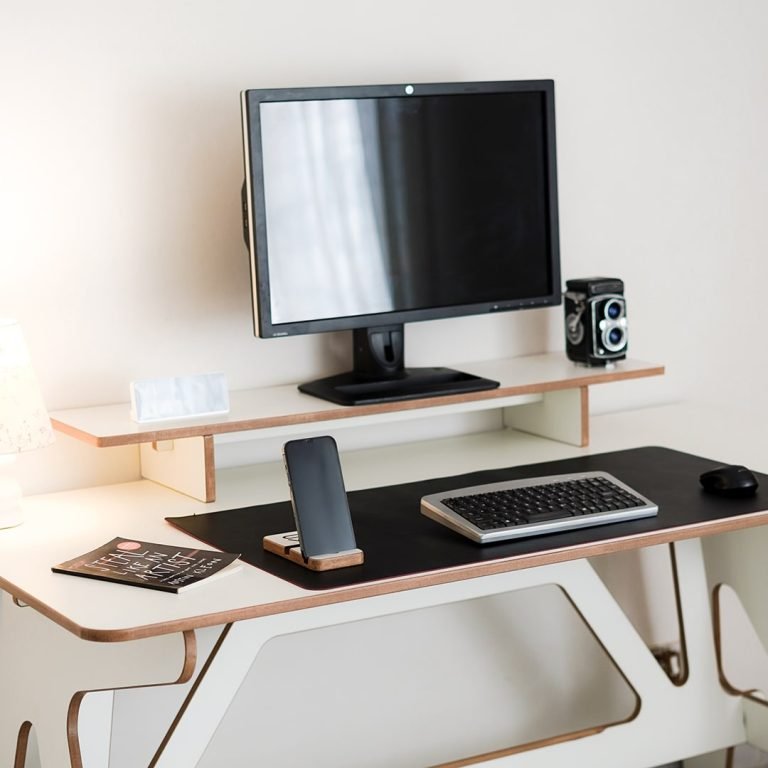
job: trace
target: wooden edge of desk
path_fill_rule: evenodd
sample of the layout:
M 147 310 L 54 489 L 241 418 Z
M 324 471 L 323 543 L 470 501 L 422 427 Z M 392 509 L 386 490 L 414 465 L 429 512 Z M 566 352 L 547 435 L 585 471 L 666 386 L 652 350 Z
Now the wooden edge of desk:
M 400 592 L 557 563 L 713 535 L 755 527 L 768 523 L 768 509 L 735 517 L 611 539 L 485 562 L 365 583 L 355 586 L 312 592 L 302 590 L 304 594 L 296 598 L 212 613 L 165 622 L 119 629 L 107 629 L 82 626 L 0 577 L 0 587 L 14 598 L 31 607 L 82 639 L 97 642 L 120 642 L 226 624 L 237 621 Z
M 629 722 L 634 718 L 639 710 L 639 705 L 631 717 L 617 721 L 585 728 L 579 730 L 540 739 L 511 747 L 496 750 L 432 766 L 430 768 L 464 768 L 504 757 L 508 757 L 543 748 L 597 735 L 609 728 Z

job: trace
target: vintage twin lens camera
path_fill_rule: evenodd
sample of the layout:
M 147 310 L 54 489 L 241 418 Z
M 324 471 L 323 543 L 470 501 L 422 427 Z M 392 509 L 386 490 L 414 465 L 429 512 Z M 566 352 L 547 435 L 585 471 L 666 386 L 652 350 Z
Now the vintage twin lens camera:
M 566 281 L 565 310 L 566 353 L 570 360 L 592 366 L 606 365 L 625 358 L 627 349 L 627 320 L 623 281 L 617 278 L 593 277 Z

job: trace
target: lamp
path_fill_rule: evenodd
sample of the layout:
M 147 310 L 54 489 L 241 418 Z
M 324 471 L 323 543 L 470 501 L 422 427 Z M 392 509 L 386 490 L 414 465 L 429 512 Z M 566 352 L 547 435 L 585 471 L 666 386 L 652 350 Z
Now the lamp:
M 50 444 L 53 440 L 53 432 L 30 359 L 21 329 L 17 321 L 0 319 L 0 528 L 12 527 L 22 522 L 20 485 L 10 471 L 18 452 L 35 449 Z

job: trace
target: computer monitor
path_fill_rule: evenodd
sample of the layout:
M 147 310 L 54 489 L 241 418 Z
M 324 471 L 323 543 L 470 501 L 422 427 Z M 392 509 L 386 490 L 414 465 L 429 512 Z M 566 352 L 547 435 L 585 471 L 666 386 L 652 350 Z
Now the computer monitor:
M 255 332 L 263 338 L 352 329 L 353 370 L 301 385 L 300 390 L 346 405 L 445 395 L 499 386 L 497 382 L 444 368 L 407 368 L 404 363 L 404 323 L 554 305 L 561 302 L 555 135 L 554 84 L 549 80 L 245 90 L 241 96 L 245 166 L 243 193 L 244 232 L 250 255 Z

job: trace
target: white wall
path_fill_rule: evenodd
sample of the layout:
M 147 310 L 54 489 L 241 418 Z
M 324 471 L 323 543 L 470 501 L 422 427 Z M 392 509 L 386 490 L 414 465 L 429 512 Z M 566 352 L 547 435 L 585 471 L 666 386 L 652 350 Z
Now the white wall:
M 240 232 L 239 195 L 242 171 L 238 92 L 249 86 L 549 77 L 556 79 L 564 278 L 599 273 L 621 276 L 627 283 L 633 357 L 667 363 L 667 377 L 595 396 L 631 404 L 697 394 L 719 397 L 734 387 L 758 392 L 766 364 L 759 340 L 768 231 L 763 224 L 768 170 L 766 82 L 768 9 L 761 0 L 654 0 L 650 2 L 503 0 L 366 3 L 336 0 L 273 3 L 136 0 L 129 5 L 92 0 L 8 2 L 0 2 L 0 70 L 3 74 L 0 142 L 0 313 L 22 320 L 50 409 L 124 401 L 132 377 L 224 370 L 233 388 L 298 380 L 346 364 L 346 337 L 259 340 L 252 337 L 245 251 Z M 408 326 L 410 362 L 452 362 L 563 347 L 559 309 Z
M 0 312 L 22 321 L 50 409 L 126 401 L 131 378 L 223 370 L 234 388 L 302 380 L 349 364 L 346 335 L 260 341 L 252 336 L 246 255 L 240 231 L 239 197 L 242 169 L 238 92 L 248 87 L 551 77 L 556 81 L 563 278 L 601 273 L 623 277 L 628 289 L 631 356 L 667 364 L 666 377 L 594 390 L 592 403 L 600 410 L 687 398 L 746 400 L 761 393 L 768 366 L 762 338 L 767 261 L 768 137 L 768 5 L 762 0 L 484 0 L 355 1 L 143 0 L 121 3 L 98 0 L 0 0 Z M 451 363 L 562 348 L 561 309 L 409 325 L 408 346 L 410 364 Z M 136 471 L 134 448 L 99 455 L 62 436 L 56 446 L 22 458 L 21 469 L 28 491 L 132 477 Z

